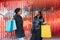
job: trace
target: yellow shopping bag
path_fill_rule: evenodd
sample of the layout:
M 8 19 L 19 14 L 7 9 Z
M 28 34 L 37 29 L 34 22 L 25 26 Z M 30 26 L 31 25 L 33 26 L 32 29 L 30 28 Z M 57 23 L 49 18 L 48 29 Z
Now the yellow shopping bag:
M 44 38 L 51 38 L 51 30 L 50 25 L 41 25 L 41 37 Z

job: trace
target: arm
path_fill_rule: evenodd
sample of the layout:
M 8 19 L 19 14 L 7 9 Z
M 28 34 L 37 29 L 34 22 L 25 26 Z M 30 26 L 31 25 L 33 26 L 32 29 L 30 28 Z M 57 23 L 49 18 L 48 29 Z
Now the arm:
M 43 23 L 44 25 L 47 24 L 44 19 L 43 17 Z
M 33 20 L 32 31 L 31 29 L 32 33 L 35 33 L 35 27 L 38 26 L 39 22 L 38 24 L 39 21 L 35 19 Z

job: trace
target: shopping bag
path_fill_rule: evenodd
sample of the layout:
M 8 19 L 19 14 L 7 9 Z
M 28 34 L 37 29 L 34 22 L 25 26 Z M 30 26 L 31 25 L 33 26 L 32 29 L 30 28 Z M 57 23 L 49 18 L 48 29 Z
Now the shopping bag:
M 15 20 L 8 20 L 6 24 L 6 32 L 11 32 L 17 29 L 16 26 Z
M 50 25 L 41 25 L 41 37 L 44 38 L 51 38 L 51 30 Z
M 11 24 L 13 24 L 11 26 L 13 27 L 12 31 L 17 30 L 16 24 L 15 20 L 12 20 Z

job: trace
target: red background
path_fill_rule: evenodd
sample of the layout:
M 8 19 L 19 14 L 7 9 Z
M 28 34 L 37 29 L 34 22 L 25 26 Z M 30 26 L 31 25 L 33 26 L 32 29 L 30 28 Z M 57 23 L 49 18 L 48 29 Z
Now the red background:
M 60 0 L 45 0 L 45 1 L 44 0 L 24 0 L 23 2 L 22 0 L 0 0 L 0 10 L 3 10 L 4 8 L 4 6 L 7 7 L 9 10 L 11 9 L 12 10 L 18 7 L 22 8 L 22 4 L 24 8 L 25 6 L 30 7 L 32 9 L 33 8 L 34 9 L 34 8 L 50 8 L 50 7 L 53 7 L 54 8 L 54 11 L 53 12 L 47 12 L 47 13 L 46 12 L 43 12 L 43 14 L 46 22 L 51 25 L 51 33 L 52 33 L 52 37 L 56 37 L 59 38 L 60 37 Z M 0 18 L 0 38 L 7 37 L 7 35 L 9 35 L 9 37 L 15 36 L 14 35 L 15 35 L 14 32 L 13 33 L 7 33 L 5 32 L 5 23 L 6 23 L 5 20 L 4 20 Z M 31 26 L 33 25 L 27 23 L 29 27 L 28 29 L 26 27 L 24 28 L 25 30 L 31 30 Z M 28 20 L 28 21 L 32 22 L 31 20 L 32 20 L 31 17 L 30 18 L 26 18 L 26 20 Z M 1 5 L 3 5 L 1 6 Z M 26 26 L 26 25 L 25 25 Z M 30 29 L 29 28 L 30 28 Z M 13 34 L 14 34 L 14 35 Z

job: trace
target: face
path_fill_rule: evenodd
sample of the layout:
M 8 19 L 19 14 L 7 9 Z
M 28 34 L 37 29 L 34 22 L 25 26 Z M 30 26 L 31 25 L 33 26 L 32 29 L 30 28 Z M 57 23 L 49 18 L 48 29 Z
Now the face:
M 40 16 L 38 11 L 35 11 L 35 16 Z
M 18 13 L 20 16 L 22 14 L 22 10 L 21 9 Z

